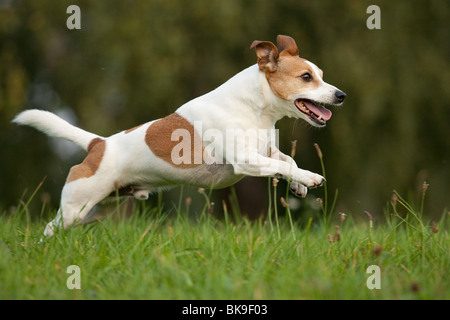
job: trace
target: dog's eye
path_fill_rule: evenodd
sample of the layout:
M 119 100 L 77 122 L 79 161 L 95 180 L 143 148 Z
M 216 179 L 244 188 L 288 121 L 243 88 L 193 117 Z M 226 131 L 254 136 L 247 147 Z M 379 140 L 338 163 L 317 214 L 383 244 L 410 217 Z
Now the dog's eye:
M 306 73 L 300 76 L 304 81 L 309 82 L 313 80 L 311 75 L 310 73 Z

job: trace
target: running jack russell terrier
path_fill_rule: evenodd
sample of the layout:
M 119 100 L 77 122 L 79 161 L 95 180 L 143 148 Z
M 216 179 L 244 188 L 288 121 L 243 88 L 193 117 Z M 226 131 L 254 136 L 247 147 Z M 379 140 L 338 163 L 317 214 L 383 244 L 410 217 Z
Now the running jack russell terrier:
M 333 113 L 324 106 L 337 106 L 342 104 L 346 96 L 344 92 L 323 81 L 323 73 L 315 64 L 300 57 L 295 40 L 288 36 L 278 35 L 277 46 L 268 41 L 254 41 L 250 48 L 256 49 L 257 63 L 242 71 L 214 90 L 183 105 L 170 115 L 118 133 L 106 138 L 83 130 L 72 125 L 50 112 L 35 109 L 25 111 L 16 116 L 13 122 L 34 127 L 51 136 L 71 140 L 88 152 L 83 162 L 71 168 L 62 191 L 61 204 L 55 219 L 46 226 L 44 236 L 51 236 L 57 228 L 67 228 L 75 223 L 86 223 L 103 218 L 100 202 L 111 196 L 133 196 L 139 199 L 147 199 L 150 191 L 178 185 L 187 185 L 210 188 L 221 188 L 232 185 L 245 176 L 277 176 L 291 181 L 291 192 L 305 198 L 308 188 L 322 185 L 324 178 L 317 174 L 298 168 L 294 160 L 280 151 L 276 146 L 275 123 L 285 116 L 302 119 L 316 127 L 324 127 Z M 236 139 L 240 140 L 240 144 L 235 144 Z M 244 139 L 238 139 L 244 134 Z

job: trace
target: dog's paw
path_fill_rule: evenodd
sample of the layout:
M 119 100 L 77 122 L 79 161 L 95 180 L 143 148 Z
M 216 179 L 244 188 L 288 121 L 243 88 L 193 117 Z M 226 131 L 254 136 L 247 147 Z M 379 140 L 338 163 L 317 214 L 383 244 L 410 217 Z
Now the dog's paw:
M 305 198 L 307 194 L 307 187 L 306 187 L 300 183 L 294 181 L 290 183 L 290 189 L 293 194 L 300 197 Z
M 133 190 L 133 196 L 138 200 L 147 200 L 149 196 L 149 191 L 144 189 L 135 189 L 137 190 Z
M 322 186 L 325 181 L 324 177 L 318 174 L 308 171 L 305 170 L 298 180 L 299 181 L 304 185 L 308 187 L 309 188 L 313 188 L 317 187 Z
M 314 176 L 312 180 L 313 180 L 313 185 L 308 187 L 312 188 L 317 187 L 321 187 L 324 183 L 325 182 L 325 178 L 322 176 L 318 174 L 313 173 Z

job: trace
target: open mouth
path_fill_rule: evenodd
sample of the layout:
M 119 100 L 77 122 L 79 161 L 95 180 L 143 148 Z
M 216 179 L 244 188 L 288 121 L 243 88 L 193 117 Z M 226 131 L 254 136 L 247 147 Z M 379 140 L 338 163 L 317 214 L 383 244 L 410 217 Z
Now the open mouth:
M 332 116 L 332 112 L 323 106 L 317 103 L 310 100 L 304 99 L 297 99 L 295 102 L 296 108 L 309 117 L 309 119 L 320 126 L 324 126 L 331 117 Z

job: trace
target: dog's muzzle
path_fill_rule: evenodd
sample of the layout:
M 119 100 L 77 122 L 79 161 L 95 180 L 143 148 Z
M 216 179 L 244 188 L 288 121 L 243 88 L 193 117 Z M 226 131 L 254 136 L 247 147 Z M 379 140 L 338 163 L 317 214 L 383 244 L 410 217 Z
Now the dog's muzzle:
M 320 126 L 325 126 L 327 121 L 331 118 L 332 112 L 328 109 L 322 103 L 307 99 L 296 99 L 295 104 L 298 110 L 307 115 L 309 119 L 315 123 Z M 334 96 L 333 103 L 330 104 L 336 106 L 342 104 L 345 99 L 346 95 L 342 90 L 336 90 Z
M 332 116 L 332 112 L 326 108 L 324 106 L 310 100 L 304 99 L 299 99 L 295 101 L 296 108 L 309 117 L 309 119 L 320 126 L 324 126 L 331 117 Z

